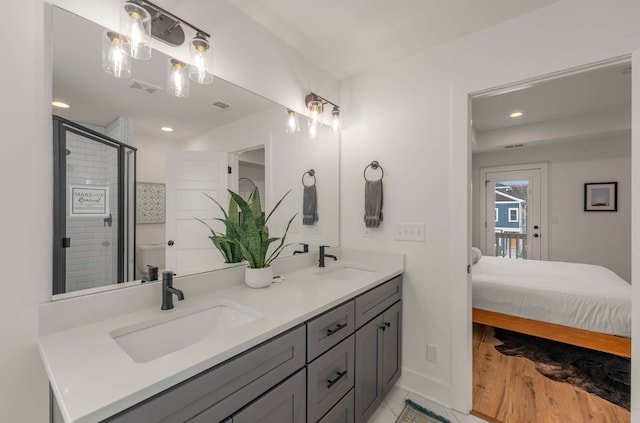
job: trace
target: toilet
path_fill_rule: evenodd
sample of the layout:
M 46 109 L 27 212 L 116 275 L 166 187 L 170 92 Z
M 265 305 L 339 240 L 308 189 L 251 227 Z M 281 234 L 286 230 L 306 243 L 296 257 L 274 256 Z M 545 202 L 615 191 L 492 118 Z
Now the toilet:
M 158 278 L 162 278 L 162 273 L 165 269 L 165 246 L 163 242 L 158 244 L 142 245 L 136 246 L 136 279 L 142 279 L 149 280 L 148 271 L 148 265 L 158 267 Z

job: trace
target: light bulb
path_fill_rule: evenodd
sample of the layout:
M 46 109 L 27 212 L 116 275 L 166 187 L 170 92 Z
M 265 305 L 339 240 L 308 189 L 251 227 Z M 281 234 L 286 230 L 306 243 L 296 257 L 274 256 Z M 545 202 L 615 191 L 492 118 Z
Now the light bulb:
M 176 97 L 187 97 L 189 94 L 189 80 L 186 71 L 187 68 L 184 63 L 175 59 L 169 59 L 168 86 L 168 91 Z
M 333 131 L 337 133 L 340 129 L 340 120 L 339 115 L 340 117 L 340 112 L 338 106 L 334 106 L 332 113 L 332 127 Z
M 120 32 L 125 35 L 123 52 L 133 58 L 146 60 L 151 58 L 151 18 L 148 11 L 134 1 L 125 1 L 122 7 L 122 11 L 120 21 Z
M 294 110 L 287 109 L 287 112 L 289 116 L 287 120 L 287 127 L 285 132 L 290 134 L 294 134 L 300 130 L 298 120 L 298 118 Z
M 107 30 L 103 32 L 102 61 L 102 69 L 108 74 L 120 78 L 127 78 L 131 77 L 131 60 L 123 51 L 124 38 L 122 35 L 115 32 Z
M 319 122 L 311 119 L 309 122 L 309 136 L 312 140 L 316 139 L 318 132 Z
M 191 64 L 189 68 L 189 78 L 198 83 L 203 84 L 211 84 L 213 81 L 212 66 L 213 68 L 213 57 L 209 42 L 207 39 L 205 34 L 199 32 L 190 44 L 190 48 Z

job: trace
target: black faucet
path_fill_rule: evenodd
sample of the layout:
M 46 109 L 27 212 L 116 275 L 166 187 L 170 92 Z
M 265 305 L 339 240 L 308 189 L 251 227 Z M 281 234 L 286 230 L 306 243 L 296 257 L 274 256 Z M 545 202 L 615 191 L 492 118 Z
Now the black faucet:
M 293 255 L 297 254 L 308 253 L 309 251 L 309 245 L 305 243 L 301 243 L 299 244 L 303 246 L 303 250 L 302 251 L 298 250 L 294 251 L 293 254 Z
M 329 246 L 320 246 L 319 249 L 319 267 L 325 267 L 325 258 L 332 258 L 337 261 L 337 257 L 335 255 L 325 254 L 325 248 L 329 248 Z
M 173 295 L 175 294 L 178 298 L 179 302 L 180 301 L 184 300 L 184 295 L 181 290 L 177 289 L 172 286 L 174 273 L 170 271 L 163 272 L 162 285 L 162 305 L 161 309 L 164 310 L 173 309 Z

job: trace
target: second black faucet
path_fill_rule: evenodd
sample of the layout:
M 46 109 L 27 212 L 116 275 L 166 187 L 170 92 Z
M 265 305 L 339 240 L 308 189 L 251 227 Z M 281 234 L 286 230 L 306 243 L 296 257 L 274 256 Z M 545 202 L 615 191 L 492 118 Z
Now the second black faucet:
M 335 255 L 327 254 L 325 252 L 325 248 L 329 248 L 329 246 L 320 246 L 319 249 L 319 267 L 325 267 L 325 258 L 332 258 L 333 260 L 337 260 L 337 258 Z

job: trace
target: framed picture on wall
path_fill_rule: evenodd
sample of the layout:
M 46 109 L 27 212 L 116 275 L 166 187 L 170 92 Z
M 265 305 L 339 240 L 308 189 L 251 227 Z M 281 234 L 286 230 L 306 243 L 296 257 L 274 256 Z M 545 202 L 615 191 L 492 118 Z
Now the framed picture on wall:
M 584 211 L 617 211 L 617 182 L 605 182 L 601 183 L 584 183 Z

